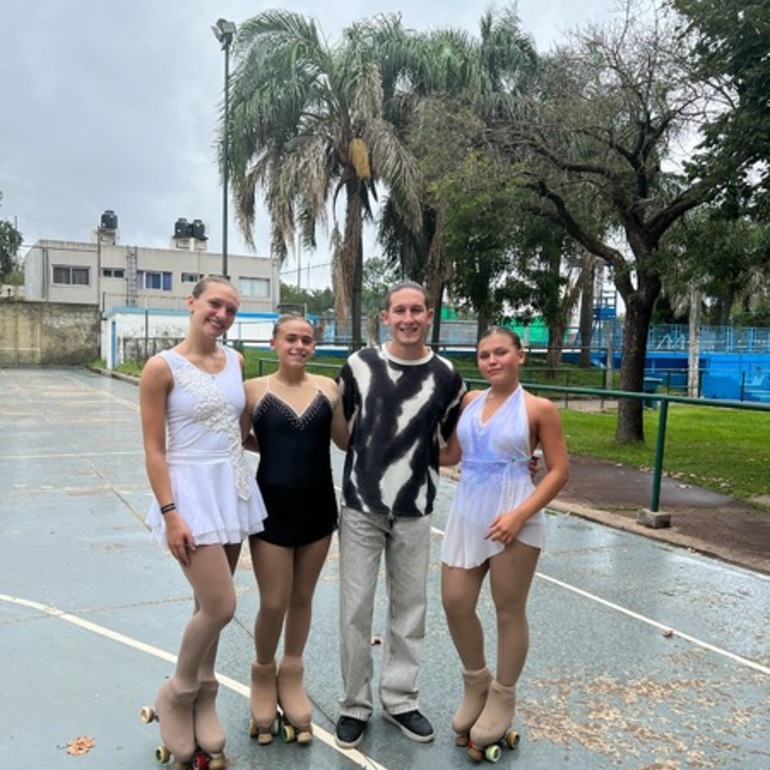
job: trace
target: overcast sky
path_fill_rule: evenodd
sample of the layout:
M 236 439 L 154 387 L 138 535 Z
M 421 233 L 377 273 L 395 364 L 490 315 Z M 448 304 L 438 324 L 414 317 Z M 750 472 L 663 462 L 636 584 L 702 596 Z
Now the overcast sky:
M 316 17 L 324 34 L 333 43 L 348 23 L 382 13 L 401 12 L 405 26 L 420 30 L 451 26 L 477 33 L 479 17 L 492 5 L 484 0 L 319 0 L 288 0 L 282 3 L 227 0 L 1 0 L 0 17 L 4 31 L 0 59 L 0 218 L 12 220 L 23 233 L 25 246 L 40 238 L 88 241 L 105 208 L 118 213 L 120 243 L 140 246 L 167 247 L 177 217 L 205 221 L 212 251 L 221 251 L 222 194 L 214 149 L 215 128 L 222 97 L 224 58 L 210 27 L 221 16 L 239 23 L 268 8 L 280 7 Z M 518 10 L 523 30 L 532 36 L 539 51 L 547 50 L 571 28 L 609 16 L 613 0 L 519 0 Z M 326 236 L 319 232 L 319 251 L 303 255 L 302 287 L 319 288 L 328 285 L 327 251 L 320 247 Z M 256 231 L 258 254 L 265 255 L 269 245 L 268 224 L 260 219 Z M 234 222 L 229 227 L 229 253 L 248 253 Z M 288 261 L 285 280 L 296 284 L 296 262 Z

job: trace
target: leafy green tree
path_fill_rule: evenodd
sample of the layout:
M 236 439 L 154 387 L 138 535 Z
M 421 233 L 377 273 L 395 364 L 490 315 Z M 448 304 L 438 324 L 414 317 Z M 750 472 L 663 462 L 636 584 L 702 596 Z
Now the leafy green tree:
M 368 316 L 372 314 L 378 316 L 384 305 L 384 299 L 390 289 L 401 277 L 398 269 L 393 267 L 388 261 L 380 257 L 371 257 L 364 262 L 363 279 L 363 311 Z
M 239 222 L 249 242 L 253 239 L 253 224 L 258 191 L 263 192 L 272 227 L 272 250 L 282 260 L 298 227 L 306 247 L 316 247 L 316 223 L 326 223 L 329 206 L 333 215 L 333 283 L 338 324 L 352 318 L 353 346 L 361 345 L 361 293 L 363 266 L 362 231 L 364 219 L 370 216 L 377 182 L 381 180 L 418 211 L 417 180 L 413 161 L 383 113 L 383 91 L 380 71 L 370 43 L 372 29 L 393 23 L 389 18 L 348 27 L 339 45 L 328 44 L 313 20 L 284 10 L 271 10 L 259 14 L 241 25 L 234 47 L 236 66 L 230 83 L 230 124 L 221 128 L 221 137 L 228 134 L 230 174 Z M 340 230 L 334 204 L 341 193 L 345 203 L 344 222 Z
M 514 257 L 512 248 L 517 223 L 511 213 L 515 210 L 515 189 L 501 183 L 501 166 L 496 167 L 490 155 L 470 153 L 459 160 L 457 170 L 438 185 L 437 196 L 447 211 L 444 232 L 444 247 L 446 256 L 454 270 L 452 284 L 454 300 L 467 302 L 475 311 L 477 319 L 477 337 L 504 312 L 505 303 L 512 298 L 510 291 L 511 285 L 507 279 L 513 267 Z
M 705 123 L 704 138 L 692 174 L 709 176 L 719 183 L 727 193 L 728 200 L 737 198 L 765 220 L 770 220 L 770 111 L 768 107 L 768 85 L 770 78 L 770 4 L 764 0 L 672 0 L 672 4 L 688 21 L 684 42 L 689 46 L 692 34 L 696 37 L 692 49 L 697 65 L 697 71 L 704 82 L 717 81 L 725 96 L 724 105 Z
M 770 268 L 770 226 L 755 222 L 745 216 L 738 218 L 728 217 L 720 206 L 709 206 L 696 210 L 672 227 L 662 242 L 660 253 L 661 270 L 665 277 L 669 300 L 677 307 L 686 307 L 690 297 L 691 285 L 697 284 L 709 304 L 708 317 L 713 325 L 730 325 L 734 314 L 751 312 L 759 309 L 768 301 L 767 275 Z
M 560 226 L 582 247 L 612 266 L 613 280 L 626 306 L 620 383 L 622 390 L 642 392 L 648 330 L 652 313 L 662 287 L 661 268 L 656 256 L 663 236 L 678 219 L 713 196 L 714 188 L 706 179 L 689 183 L 664 168 L 679 140 L 698 128 L 708 94 L 692 85 L 690 73 L 681 61 L 678 36 L 662 16 L 649 23 L 632 14 L 605 28 L 590 28 L 576 35 L 569 45 L 554 52 L 541 68 L 539 96 L 496 127 L 496 140 L 509 155 L 518 181 L 533 195 L 533 208 Z M 621 399 L 615 438 L 621 443 L 644 441 L 641 400 Z
M 380 218 L 380 238 L 385 254 L 392 264 L 399 265 L 406 275 L 425 284 L 435 313 L 432 327 L 433 343 L 437 345 L 440 338 L 440 309 L 445 288 L 453 281 L 455 274 L 454 256 L 447 251 L 446 219 L 455 212 L 453 200 L 457 187 L 452 180 L 470 172 L 470 168 L 461 169 L 463 158 L 470 158 L 474 145 L 482 134 L 483 124 L 468 107 L 444 97 L 422 96 L 415 107 L 409 123 L 404 129 L 407 144 L 418 160 L 423 180 L 421 195 L 422 228 L 416 233 L 406 225 L 400 210 L 401 204 L 394 195 L 389 196 Z
M 560 362 L 565 335 L 574 309 L 581 295 L 585 283 L 593 280 L 593 259 L 584 253 L 562 228 L 547 219 L 527 211 L 522 205 L 521 196 L 519 192 L 515 247 L 518 254 L 516 276 L 508 279 L 510 285 L 515 281 L 520 287 L 517 292 L 511 292 L 511 297 L 518 296 L 529 317 L 540 313 L 548 328 L 548 339 L 546 359 L 547 376 L 554 378 Z
M 317 290 L 310 290 L 298 288 L 282 282 L 280 286 L 280 304 L 285 308 L 293 307 L 302 312 L 313 315 L 327 315 L 333 311 L 334 303 L 334 296 L 332 291 L 328 288 Z
M 535 66 L 536 58 L 531 39 L 523 33 L 515 9 L 511 7 L 499 13 L 486 12 L 481 18 L 478 38 L 450 29 L 438 29 L 412 38 L 402 34 L 389 35 L 382 49 L 388 55 L 380 59 L 390 64 L 382 66 L 386 113 L 418 159 L 424 183 L 421 192 L 421 226 L 416 230 L 410 220 L 410 204 L 400 199 L 398 190 L 391 191 L 382 210 L 379 235 L 386 257 L 394 263 L 398 263 L 409 277 L 424 282 L 437 313 L 433 328 L 434 344 L 439 340 L 441 300 L 454 268 L 444 250 L 445 220 L 448 209 L 436 197 L 437 186 L 451 174 L 459 159 L 475 148 L 482 126 L 481 117 L 498 113 L 517 94 L 523 73 Z
M 21 247 L 23 240 L 22 235 L 8 220 L 0 220 L 0 282 L 9 283 L 21 283 L 20 267 L 18 259 L 18 253 Z

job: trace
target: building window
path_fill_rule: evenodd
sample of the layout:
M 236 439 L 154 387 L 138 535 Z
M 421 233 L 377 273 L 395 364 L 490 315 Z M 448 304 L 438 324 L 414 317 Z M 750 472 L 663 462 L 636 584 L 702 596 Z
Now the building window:
M 189 283 L 196 284 L 203 276 L 199 273 L 183 272 L 181 275 L 181 283 Z
M 125 270 L 122 268 L 114 268 L 104 267 L 101 271 L 102 277 L 107 278 L 115 278 L 120 279 L 124 278 L 125 274 Z
M 264 278 L 259 278 L 239 277 L 239 290 L 241 295 L 260 298 L 271 298 L 271 292 L 270 279 Z
M 53 265 L 53 284 L 62 285 L 67 285 L 90 286 L 90 268 L 86 267 L 82 267 L 61 265 Z
M 137 283 L 138 289 L 158 290 L 167 291 L 171 291 L 172 287 L 172 276 L 171 272 L 152 271 L 140 271 L 137 272 Z

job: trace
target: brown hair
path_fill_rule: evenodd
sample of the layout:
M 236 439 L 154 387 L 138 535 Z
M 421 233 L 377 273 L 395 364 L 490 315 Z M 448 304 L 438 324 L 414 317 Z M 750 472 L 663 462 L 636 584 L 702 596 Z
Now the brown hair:
M 520 336 L 512 330 L 506 327 L 496 326 L 492 326 L 484 331 L 479 338 L 479 342 L 484 339 L 494 334 L 501 334 L 509 337 L 513 345 L 518 349 L 522 349 L 523 345 Z
M 406 289 L 412 289 L 421 292 L 424 298 L 426 308 L 430 309 L 430 301 L 426 289 L 420 284 L 414 281 L 406 280 L 391 287 L 385 297 L 384 306 L 384 310 L 389 310 L 391 303 L 392 296 L 399 291 Z
M 311 332 L 315 337 L 315 328 L 313 324 L 309 319 L 302 315 L 297 313 L 285 313 L 278 317 L 273 327 L 272 333 L 273 339 L 277 336 L 281 326 L 286 323 L 292 321 L 301 321 L 307 324 L 311 328 Z
M 206 275 L 197 282 L 192 290 L 191 295 L 197 299 L 202 295 L 211 284 L 219 284 L 228 286 L 238 293 L 237 290 L 231 281 L 223 276 L 213 275 Z

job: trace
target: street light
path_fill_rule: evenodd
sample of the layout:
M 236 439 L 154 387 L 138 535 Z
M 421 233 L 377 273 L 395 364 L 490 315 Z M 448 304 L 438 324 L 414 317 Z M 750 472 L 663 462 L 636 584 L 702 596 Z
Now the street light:
M 224 277 L 228 277 L 228 186 L 229 164 L 229 61 L 230 46 L 237 30 L 236 23 L 220 18 L 212 28 L 213 33 L 219 42 L 224 53 L 224 119 L 223 142 L 223 193 L 222 216 L 222 273 Z

